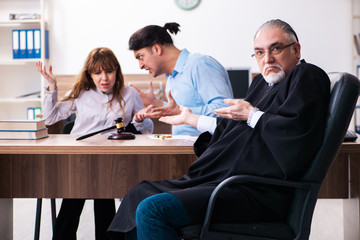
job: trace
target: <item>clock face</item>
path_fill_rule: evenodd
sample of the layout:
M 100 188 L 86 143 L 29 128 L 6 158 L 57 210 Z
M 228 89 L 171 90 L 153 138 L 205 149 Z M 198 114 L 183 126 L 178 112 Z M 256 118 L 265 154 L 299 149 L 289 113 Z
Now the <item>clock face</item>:
M 179 7 L 185 10 L 190 10 L 196 7 L 197 7 L 200 2 L 200 0 L 175 0 L 175 2 L 177 5 Z

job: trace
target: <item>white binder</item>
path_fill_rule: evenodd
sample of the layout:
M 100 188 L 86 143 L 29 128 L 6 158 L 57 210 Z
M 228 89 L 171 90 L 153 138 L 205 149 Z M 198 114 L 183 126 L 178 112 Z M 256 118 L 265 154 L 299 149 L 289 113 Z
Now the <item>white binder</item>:
M 34 58 L 35 54 L 34 49 L 34 31 L 33 29 L 29 29 L 26 31 L 27 35 L 27 58 Z
M 26 42 L 27 44 L 26 35 L 26 30 L 20 30 L 19 36 L 20 38 L 20 58 L 22 58 L 22 59 L 27 57 L 26 48 Z
M 34 29 L 34 46 L 35 56 L 33 57 L 37 58 L 40 58 L 41 56 L 41 36 L 40 29 Z
M 20 58 L 19 40 L 19 30 L 13 30 L 12 33 L 12 41 L 13 55 L 13 59 L 17 59 Z

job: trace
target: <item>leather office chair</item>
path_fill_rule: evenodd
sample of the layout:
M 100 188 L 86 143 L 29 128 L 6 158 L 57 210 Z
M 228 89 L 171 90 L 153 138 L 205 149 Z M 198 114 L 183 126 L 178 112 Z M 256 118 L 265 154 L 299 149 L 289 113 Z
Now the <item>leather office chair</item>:
M 304 240 L 309 238 L 313 213 L 321 185 L 342 143 L 353 113 L 359 94 L 360 84 L 359 79 L 352 75 L 347 73 L 329 73 L 331 84 L 331 92 L 325 131 L 323 143 L 311 165 L 301 180 L 297 182 L 253 176 L 243 175 L 233 176 L 225 180 L 217 186 L 210 197 L 204 223 L 201 225 L 188 226 L 180 230 L 183 239 L 232 240 L 240 239 L 247 240 L 284 239 L 288 240 L 293 239 L 300 240 Z M 215 201 L 225 187 L 233 183 L 250 184 L 258 183 L 263 184 L 284 186 L 295 189 L 294 196 L 286 222 L 267 222 L 237 223 L 226 223 L 212 224 L 211 219 Z
M 34 240 L 39 240 L 40 232 L 41 215 L 42 203 L 42 198 L 38 198 L 37 201 L 35 223 Z M 75 114 L 71 114 L 68 118 L 63 121 L 63 125 L 64 123 L 62 134 L 70 134 L 71 131 L 73 127 L 76 116 Z M 52 227 L 53 233 L 54 231 L 56 219 L 56 203 L 54 198 L 50 198 L 51 208 Z

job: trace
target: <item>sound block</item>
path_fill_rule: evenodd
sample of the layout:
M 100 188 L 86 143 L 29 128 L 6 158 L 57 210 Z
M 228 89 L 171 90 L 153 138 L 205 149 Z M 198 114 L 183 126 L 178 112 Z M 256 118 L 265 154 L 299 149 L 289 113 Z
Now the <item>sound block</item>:
M 122 132 L 120 133 L 115 133 L 109 134 L 107 138 L 110 140 L 122 140 L 131 139 L 135 139 L 135 134 L 134 134 L 130 132 Z

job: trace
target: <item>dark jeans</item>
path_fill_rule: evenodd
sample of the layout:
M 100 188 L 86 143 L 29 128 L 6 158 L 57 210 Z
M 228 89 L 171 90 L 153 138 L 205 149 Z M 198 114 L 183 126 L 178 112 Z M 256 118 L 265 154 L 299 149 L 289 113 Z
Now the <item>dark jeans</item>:
M 191 220 L 186 210 L 179 199 L 172 194 L 168 193 L 162 193 L 144 199 L 138 206 L 136 213 L 136 220 L 137 228 L 126 234 L 126 239 L 133 240 L 139 239 L 140 240 L 180 240 L 177 229 L 191 224 Z
M 86 199 L 63 199 L 60 210 L 56 220 L 55 227 L 53 235 L 53 240 L 76 240 L 76 234 L 79 223 L 80 216 Z M 95 228 L 96 240 L 105 240 L 109 239 L 106 232 L 115 214 L 115 204 L 114 199 L 94 199 Z

